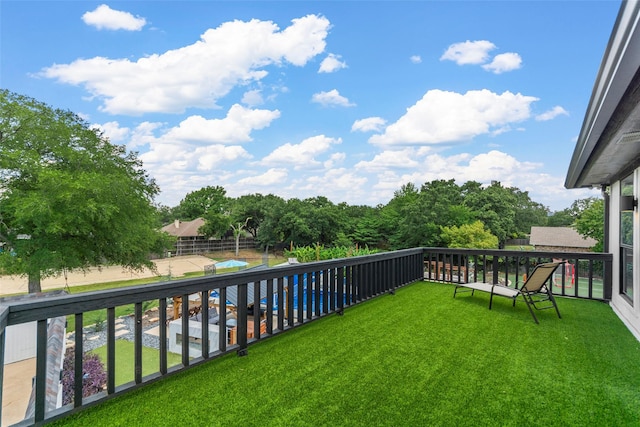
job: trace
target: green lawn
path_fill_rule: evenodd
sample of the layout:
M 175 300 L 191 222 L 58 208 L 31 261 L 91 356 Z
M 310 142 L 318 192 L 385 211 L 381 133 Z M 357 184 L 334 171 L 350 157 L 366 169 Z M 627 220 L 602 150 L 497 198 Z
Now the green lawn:
M 116 360 L 115 385 L 118 386 L 134 380 L 135 365 L 134 362 L 134 346 L 133 342 L 121 339 L 116 341 Z M 143 366 L 142 373 L 143 377 L 154 373 L 159 372 L 159 351 L 148 347 L 142 347 L 142 354 Z M 167 358 L 168 366 L 178 365 L 181 364 L 181 356 L 174 353 L 168 353 Z M 105 345 L 92 351 L 100 357 L 106 367 L 107 351 Z
M 513 307 L 508 299 L 497 298 L 490 312 L 487 294 L 464 295 L 454 298 L 452 285 L 420 282 L 397 290 L 396 295 L 385 295 L 346 310 L 343 316 L 332 315 L 250 347 L 246 357 L 227 355 L 86 410 L 53 424 L 60 426 L 157 426 L 161 425 L 254 426 L 486 426 L 555 426 L 638 426 L 640 419 L 640 344 L 605 303 L 560 298 L 558 304 L 564 318 L 559 319 L 551 309 L 539 314 L 540 324 L 536 325 L 522 302 Z

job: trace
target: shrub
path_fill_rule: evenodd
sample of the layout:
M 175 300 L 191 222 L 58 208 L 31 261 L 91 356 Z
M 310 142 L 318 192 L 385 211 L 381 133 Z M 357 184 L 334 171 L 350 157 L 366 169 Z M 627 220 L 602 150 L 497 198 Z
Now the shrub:
M 107 380 L 107 376 L 103 364 L 98 355 L 88 352 L 83 355 L 82 397 L 88 397 L 103 390 Z M 67 348 L 63 364 L 62 385 L 63 389 L 62 402 L 64 405 L 74 402 L 74 373 L 75 348 Z
M 360 247 L 341 246 L 326 248 L 322 245 L 318 245 L 312 246 L 297 247 L 292 250 L 285 250 L 284 254 L 286 258 L 295 257 L 300 262 L 307 262 L 352 257 L 352 256 L 369 255 L 379 252 L 378 250 Z

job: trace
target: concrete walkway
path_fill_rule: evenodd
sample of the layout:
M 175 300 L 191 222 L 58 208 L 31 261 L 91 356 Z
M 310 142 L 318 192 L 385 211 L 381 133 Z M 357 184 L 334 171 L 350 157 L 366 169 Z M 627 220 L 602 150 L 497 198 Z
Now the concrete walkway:
M 161 276 L 169 276 L 178 277 L 190 272 L 204 271 L 204 266 L 216 263 L 212 259 L 202 256 L 183 256 L 153 260 L 158 272 L 153 272 L 148 269 L 135 272 L 125 271 L 121 266 L 112 266 L 100 268 L 92 268 L 86 274 L 81 271 L 73 272 L 63 275 L 43 279 L 41 285 L 43 291 L 59 288 L 64 288 L 66 284 L 70 287 L 82 285 Z M 27 293 L 28 289 L 27 278 L 18 276 L 0 276 L 0 295 Z

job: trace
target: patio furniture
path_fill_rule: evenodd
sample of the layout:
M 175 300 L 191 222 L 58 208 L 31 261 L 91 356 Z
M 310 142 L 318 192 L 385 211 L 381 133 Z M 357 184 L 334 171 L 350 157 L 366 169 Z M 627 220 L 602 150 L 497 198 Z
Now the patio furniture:
M 520 289 L 514 288 L 512 288 L 498 284 L 493 284 L 481 282 L 465 283 L 456 284 L 454 292 L 454 299 L 458 292 L 470 291 L 473 296 L 475 290 L 490 293 L 490 298 L 489 309 L 492 309 L 492 304 L 493 296 L 496 295 L 512 299 L 514 307 L 518 296 L 522 296 L 535 322 L 539 323 L 533 309 L 540 310 L 554 308 L 559 318 L 562 318 L 551 291 L 551 287 L 546 284 L 556 269 L 563 262 L 552 262 L 537 265 L 526 280 Z
M 434 261 L 425 260 L 424 262 L 425 270 L 431 272 L 430 278 L 434 278 L 437 280 L 442 279 L 443 281 L 466 280 L 467 276 L 467 269 L 465 265 L 459 265 L 450 262 Z

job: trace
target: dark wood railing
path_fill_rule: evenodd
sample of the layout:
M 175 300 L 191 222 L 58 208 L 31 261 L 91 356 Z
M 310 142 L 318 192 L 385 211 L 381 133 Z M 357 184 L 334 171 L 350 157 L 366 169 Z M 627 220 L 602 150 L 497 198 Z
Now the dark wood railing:
M 609 301 L 612 294 L 612 280 L 611 275 L 612 255 L 603 253 L 520 251 L 438 248 L 424 248 L 425 280 L 448 282 L 484 282 L 505 284 L 519 288 L 526 277 L 536 264 L 558 260 L 564 261 L 553 276 L 552 290 L 555 295 Z
M 535 264 L 558 259 L 566 261 L 558 271 L 552 287 L 554 294 L 573 297 L 606 300 L 611 299 L 611 254 L 431 248 L 418 248 L 352 258 L 242 271 L 234 273 L 78 294 L 32 298 L 0 305 L 0 385 L 4 385 L 6 327 L 36 322 L 36 366 L 33 380 L 32 407 L 21 425 L 40 424 L 68 415 L 86 406 L 94 404 L 231 352 L 247 356 L 250 344 L 278 334 L 333 313 L 342 314 L 345 308 L 379 295 L 392 292 L 397 288 L 422 279 L 441 282 L 484 281 L 519 286 Z M 60 408 L 51 405 L 51 331 L 52 319 L 74 319 L 76 333 L 71 343 L 75 348 L 73 402 Z M 106 385 L 103 391 L 83 398 L 83 355 L 88 349 L 82 333 L 96 310 L 105 313 Z M 129 317 L 133 326 L 133 380 L 124 384 L 116 384 L 116 373 L 121 365 L 120 358 L 116 357 L 117 325 L 122 307 L 132 307 Z M 144 364 L 143 349 L 144 320 L 150 306 L 156 306 L 159 327 L 158 360 L 151 375 L 143 375 Z M 209 316 L 214 307 L 220 314 L 217 322 L 209 324 Z M 168 353 L 179 353 L 179 363 L 169 363 Z M 188 321 L 187 313 L 200 315 Z M 53 363 L 61 364 L 59 356 Z M 0 407 L 4 396 L 0 393 Z
M 261 269 L 139 286 L 44 298 L 32 298 L 0 305 L 0 391 L 4 382 L 4 372 L 6 328 L 36 321 L 36 364 L 30 414 L 20 425 L 41 424 L 70 414 L 81 408 L 115 396 L 230 352 L 246 355 L 250 344 L 272 336 L 333 313 L 342 314 L 345 308 L 379 295 L 392 292 L 397 288 L 424 278 L 423 249 L 418 248 L 366 256 Z M 60 358 L 51 362 L 50 351 L 52 319 L 70 317 L 75 321 L 74 355 L 73 403 L 58 408 L 50 403 L 51 371 L 54 364 L 60 365 Z M 83 356 L 89 344 L 82 339 L 89 314 L 97 310 L 105 313 L 106 355 L 106 385 L 103 391 L 88 397 L 83 397 Z M 125 306 L 132 306 L 134 361 L 133 381 L 125 384 L 116 384 L 116 373 L 120 359 L 116 357 L 117 311 Z M 149 306 L 157 306 L 159 333 L 158 346 L 159 360 L 154 374 L 143 376 L 143 321 Z M 178 349 L 181 362 L 169 367 L 168 351 Z M 217 324 L 209 324 L 209 312 L 215 308 L 220 313 Z M 185 313 L 199 313 L 198 321 L 182 321 L 188 318 Z M 173 312 L 181 312 L 180 319 L 174 319 Z M 0 407 L 5 396 L 0 393 Z

